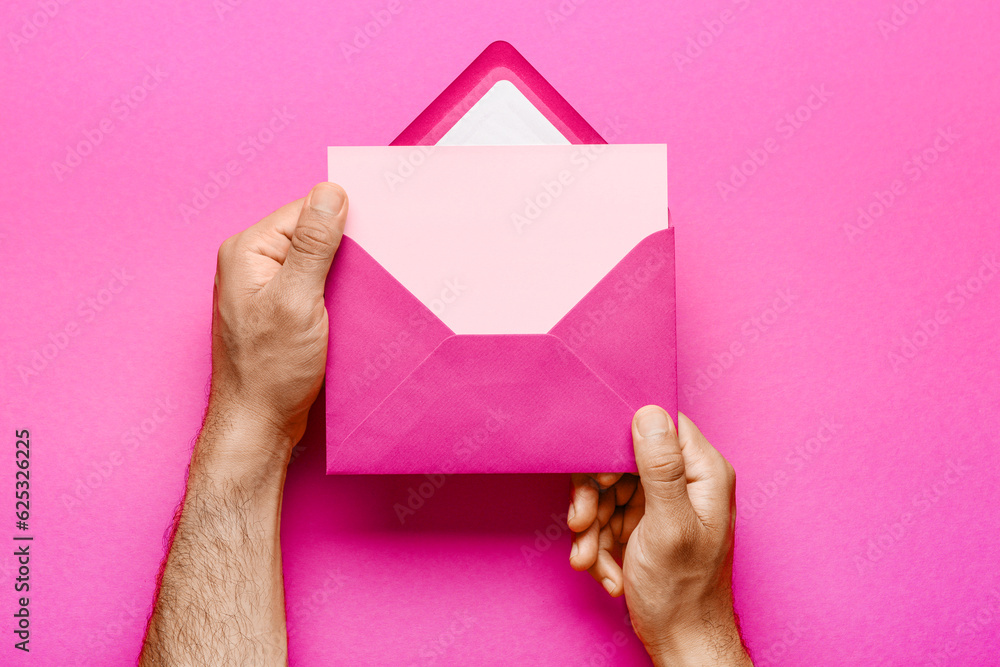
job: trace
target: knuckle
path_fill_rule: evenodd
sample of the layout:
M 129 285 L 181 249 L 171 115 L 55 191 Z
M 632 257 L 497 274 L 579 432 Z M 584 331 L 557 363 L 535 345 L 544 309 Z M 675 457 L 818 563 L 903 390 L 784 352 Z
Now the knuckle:
M 218 259 L 220 264 L 226 263 L 232 255 L 238 242 L 239 234 L 236 234 L 225 239 L 220 245 L 218 253 Z
M 685 472 L 685 468 L 683 456 L 680 452 L 663 452 L 655 454 L 648 462 L 648 470 L 654 478 L 671 480 L 678 479 L 684 476 Z
M 698 532 L 695 525 L 691 522 L 683 521 L 678 523 L 674 532 L 672 542 L 674 557 L 681 562 L 690 562 L 698 559 L 700 542 Z
M 726 460 L 720 456 L 720 457 L 717 467 L 719 479 L 729 488 L 735 487 L 736 475 L 734 467 Z
M 334 232 L 328 227 L 322 224 L 300 222 L 295 229 L 294 238 L 296 249 L 304 255 L 317 258 L 324 256 L 335 240 Z
M 280 298 L 268 299 L 266 303 L 263 307 L 263 318 L 270 323 L 275 328 L 280 330 L 298 323 L 302 318 L 302 308 L 298 299 L 293 296 L 286 298 Z
M 732 464 L 727 461 L 725 463 L 726 474 L 726 478 L 728 483 L 730 487 L 734 487 L 736 482 L 736 473 L 735 469 Z

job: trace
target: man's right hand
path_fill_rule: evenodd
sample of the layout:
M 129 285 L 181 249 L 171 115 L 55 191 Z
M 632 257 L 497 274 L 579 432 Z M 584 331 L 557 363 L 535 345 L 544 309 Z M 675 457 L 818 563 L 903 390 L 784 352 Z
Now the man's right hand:
M 668 414 L 658 406 L 646 406 L 635 413 L 632 428 L 638 475 L 576 475 L 568 525 L 576 533 L 570 562 L 575 569 L 589 571 L 614 596 L 625 594 L 634 630 L 657 665 L 753 665 L 741 641 L 733 608 L 731 581 L 735 520 L 735 474 L 733 468 L 684 415 L 680 415 L 679 434 Z

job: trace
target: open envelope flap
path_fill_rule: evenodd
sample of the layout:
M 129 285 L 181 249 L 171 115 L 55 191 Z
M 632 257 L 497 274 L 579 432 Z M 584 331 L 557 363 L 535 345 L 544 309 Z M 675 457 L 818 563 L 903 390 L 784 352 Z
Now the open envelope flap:
M 446 338 L 454 333 L 350 238 L 344 236 L 327 280 L 325 295 L 330 322 L 330 342 L 326 364 L 327 442 L 337 445 L 422 361 Z
M 631 408 L 572 353 L 557 337 L 547 334 L 468 335 L 449 336 L 334 452 L 328 466 L 342 472 L 369 470 L 374 463 L 384 473 L 445 472 L 549 472 L 608 471 L 608 460 L 614 458 L 622 471 L 631 470 Z M 581 443 L 601 443 L 601 447 L 581 446 Z
M 597 132 L 513 46 L 502 40 L 491 44 L 405 129 L 392 141 L 390 145 L 429 145 L 437 143 L 464 115 L 498 83 L 509 82 L 573 144 L 602 144 L 606 142 Z
M 677 421 L 674 229 L 670 228 L 652 234 L 644 239 L 548 332 L 558 337 L 585 363 L 634 409 L 650 404 L 660 405 Z

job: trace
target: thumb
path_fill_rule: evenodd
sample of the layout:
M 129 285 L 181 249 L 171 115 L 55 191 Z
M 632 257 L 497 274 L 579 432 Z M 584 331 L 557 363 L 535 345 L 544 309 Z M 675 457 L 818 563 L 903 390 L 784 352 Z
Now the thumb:
M 339 185 L 326 182 L 315 185 L 306 198 L 291 238 L 291 244 L 282 269 L 283 279 L 292 284 L 295 289 L 314 289 L 322 292 L 333 258 L 342 238 L 348 207 L 347 195 Z
M 646 500 L 647 513 L 667 515 L 676 520 L 694 512 L 688 495 L 685 463 L 676 428 L 669 414 L 658 406 L 650 405 L 639 409 L 634 416 L 632 427 L 635 457 Z

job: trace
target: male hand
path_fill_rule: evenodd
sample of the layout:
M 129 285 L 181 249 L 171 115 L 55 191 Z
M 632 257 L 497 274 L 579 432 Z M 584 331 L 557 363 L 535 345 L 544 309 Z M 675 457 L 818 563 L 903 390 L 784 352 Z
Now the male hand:
M 347 195 L 339 185 L 321 182 L 304 198 L 288 204 L 251 227 L 227 239 L 219 250 L 213 302 L 213 366 L 209 413 L 229 425 L 245 428 L 252 424 L 275 438 L 254 438 L 248 447 L 265 451 L 213 452 L 245 461 L 278 459 L 286 462 L 292 448 L 305 431 L 308 412 L 323 382 L 329 334 L 328 314 L 323 299 L 325 279 L 341 239 L 348 208 Z
M 328 340 L 328 317 L 323 298 L 325 279 L 342 236 L 347 209 L 347 196 L 337 184 L 320 183 L 304 199 L 285 206 L 248 229 L 226 240 L 220 248 L 213 296 L 212 377 L 208 408 L 192 456 L 184 499 L 172 529 L 169 551 L 163 565 L 139 663 L 142 667 L 169 664 L 214 665 L 287 664 L 287 639 L 279 530 L 282 494 L 289 454 L 305 430 L 308 413 L 323 381 Z
M 574 492 L 567 525 L 576 532 L 570 559 L 574 569 L 589 571 L 612 596 L 625 595 L 634 629 L 657 665 L 752 665 L 741 641 L 733 608 L 731 581 L 735 520 L 735 474 L 731 465 L 713 448 L 690 420 L 681 413 L 679 434 L 668 414 L 657 406 L 645 406 L 634 415 L 632 430 L 639 476 L 615 474 L 573 475 Z

